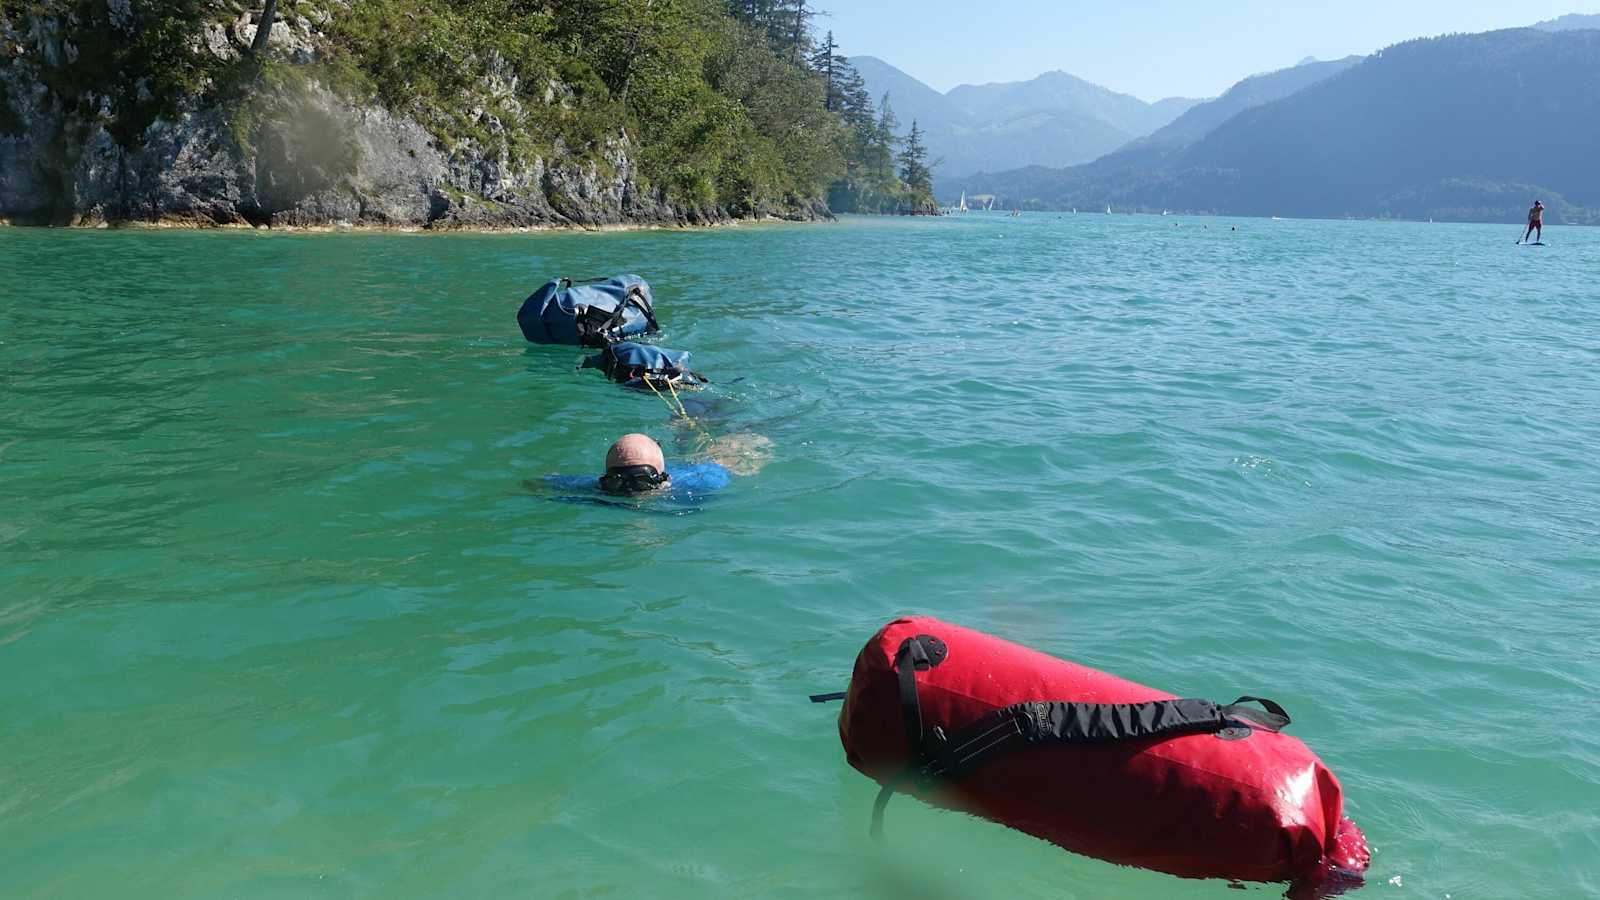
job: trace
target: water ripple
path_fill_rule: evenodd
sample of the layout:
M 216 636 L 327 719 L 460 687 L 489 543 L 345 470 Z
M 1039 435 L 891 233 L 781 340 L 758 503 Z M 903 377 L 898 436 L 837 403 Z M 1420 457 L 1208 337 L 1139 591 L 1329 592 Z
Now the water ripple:
M 986 823 L 898 803 L 890 852 L 861 841 L 873 787 L 842 764 L 831 714 L 803 702 L 805 693 L 840 687 L 865 636 L 895 612 L 929 611 L 1172 690 L 1217 697 L 1259 691 L 1291 707 L 1298 732 L 1341 774 L 1350 808 L 1378 849 L 1375 874 L 1429 896 L 1573 897 L 1600 892 L 1600 652 L 1589 638 L 1600 626 L 1600 379 L 1594 234 L 1568 228 L 1556 253 L 1517 254 L 1495 227 L 1080 216 L 977 217 L 621 235 L 419 236 L 0 231 L 8 281 L 0 308 L 0 710 L 11 751 L 0 771 L 0 863 L 19 896 L 888 896 L 937 882 L 956 895 L 1233 897 L 1226 884 L 1182 882 L 1073 857 Z M 705 430 L 770 438 L 773 460 L 689 517 L 560 503 L 522 486 L 550 473 L 592 472 L 613 436 L 642 429 L 680 456 L 696 453 L 701 433 L 670 422 L 664 405 L 575 370 L 578 350 L 525 347 L 511 320 L 518 300 L 544 278 L 628 270 L 651 278 L 672 347 L 690 349 L 715 384 L 690 400 Z

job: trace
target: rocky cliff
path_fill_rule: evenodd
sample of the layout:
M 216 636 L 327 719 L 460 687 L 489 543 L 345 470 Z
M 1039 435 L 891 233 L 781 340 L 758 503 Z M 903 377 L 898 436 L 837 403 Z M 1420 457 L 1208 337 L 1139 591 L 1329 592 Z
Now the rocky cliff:
M 829 216 L 821 200 L 758 201 L 738 207 L 673 203 L 662 189 L 647 186 L 636 167 L 634 143 L 621 123 L 586 153 L 571 152 L 558 138 L 543 152 L 514 153 L 505 139 L 507 108 L 518 113 L 528 94 L 491 65 L 478 93 L 496 101 L 457 111 L 477 137 L 440 138 L 409 115 L 328 88 L 316 63 L 325 51 L 324 14 L 306 4 L 291 5 L 269 35 L 270 66 L 245 67 L 257 28 L 254 9 L 214 6 L 187 50 L 210 65 L 199 89 L 178 95 L 145 122 L 120 114 L 119 108 L 156 106 L 148 77 L 122 86 L 66 77 L 94 49 L 75 43 L 86 15 L 105 16 L 99 24 L 115 40 L 121 28 L 133 42 L 133 0 L 98 0 L 76 3 L 44 3 L 0 18 L 0 219 L 19 224 L 167 223 L 272 226 L 343 225 L 436 228 L 596 227 L 629 224 L 698 225 L 748 218 L 810 219 Z M 561 105 L 571 99 L 561 83 L 552 79 L 541 94 L 544 104 Z M 217 89 L 215 73 L 246 70 L 249 79 L 227 91 Z

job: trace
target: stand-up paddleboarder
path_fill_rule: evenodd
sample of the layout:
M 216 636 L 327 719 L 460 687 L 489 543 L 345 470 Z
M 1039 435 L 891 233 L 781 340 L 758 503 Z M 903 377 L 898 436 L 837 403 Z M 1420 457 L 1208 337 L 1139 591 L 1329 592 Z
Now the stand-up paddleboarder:
M 1525 242 L 1529 235 L 1536 235 L 1535 242 L 1542 243 L 1542 218 L 1545 208 L 1541 201 L 1536 200 L 1529 212 L 1527 229 L 1524 235 L 1519 239 L 1518 244 Z

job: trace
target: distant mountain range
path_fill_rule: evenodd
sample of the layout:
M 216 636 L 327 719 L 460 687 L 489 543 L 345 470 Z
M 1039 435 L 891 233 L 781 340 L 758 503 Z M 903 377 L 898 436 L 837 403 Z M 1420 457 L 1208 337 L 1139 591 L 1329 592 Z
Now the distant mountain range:
M 1362 60 L 1361 56 L 1350 56 L 1340 60 L 1324 62 L 1309 58 L 1292 68 L 1249 77 L 1236 84 L 1217 99 L 1195 105 L 1173 121 L 1144 138 L 1132 142 L 1125 150 L 1156 147 L 1169 148 L 1183 146 L 1200 139 L 1234 116 L 1247 109 L 1284 98 L 1355 65 Z
M 1600 186 L 1593 163 L 1600 140 L 1600 21 L 1600 16 L 1569 16 L 1532 28 L 1410 41 L 1362 58 L 1314 63 L 1245 80 L 1216 100 L 1196 106 L 1164 127 L 1091 163 L 1070 168 L 1036 166 L 940 181 L 940 198 L 952 199 L 961 192 L 997 195 L 997 206 L 1199 212 L 1316 217 L 1381 216 L 1451 220 L 1518 220 L 1536 195 L 1545 199 L 1551 221 L 1589 221 L 1600 218 Z
M 1537 23 L 1534 28 L 1547 31 L 1561 31 L 1587 29 L 1600 29 L 1600 15 L 1591 15 L 1569 14 L 1558 18 Z
M 852 56 L 850 62 L 862 76 L 875 102 L 887 94 L 903 129 L 914 120 L 925 133 L 931 157 L 939 162 L 934 171 L 941 181 L 986 169 L 993 171 L 1030 165 L 1067 166 L 1088 162 L 1168 124 L 1200 101 L 1174 97 L 1152 104 L 1060 72 L 1049 72 L 1028 81 L 959 86 L 944 95 L 875 56 Z
M 1005 120 L 1041 113 L 1063 111 L 1098 119 L 1118 130 L 1134 136 L 1147 134 L 1167 124 L 1199 101 L 1182 98 L 1170 98 L 1151 104 L 1129 95 L 1118 93 L 1061 71 L 1050 71 L 1027 81 L 957 86 L 943 96 L 975 122 Z

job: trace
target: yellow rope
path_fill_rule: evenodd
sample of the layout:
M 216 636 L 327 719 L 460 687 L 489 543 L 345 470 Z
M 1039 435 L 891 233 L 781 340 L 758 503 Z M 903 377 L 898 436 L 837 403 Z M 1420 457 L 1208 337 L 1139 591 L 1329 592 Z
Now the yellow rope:
M 685 419 L 692 421 L 681 399 L 677 394 L 672 380 L 670 378 L 667 383 L 673 399 L 678 405 L 678 409 Z
M 674 416 L 678 415 L 678 410 L 673 408 L 672 403 L 667 400 L 665 396 L 661 394 L 654 384 L 650 375 L 646 373 L 642 375 L 642 379 L 647 386 L 662 402 L 668 406 L 669 412 Z
M 678 395 L 671 379 L 665 380 L 672 397 L 671 401 L 657 389 L 651 376 L 647 373 L 640 377 L 650 390 L 667 405 L 670 413 L 676 418 L 681 416 L 684 421 L 699 434 L 701 441 L 710 442 L 714 439 L 688 412 L 681 399 Z M 672 400 L 678 404 L 675 409 Z

